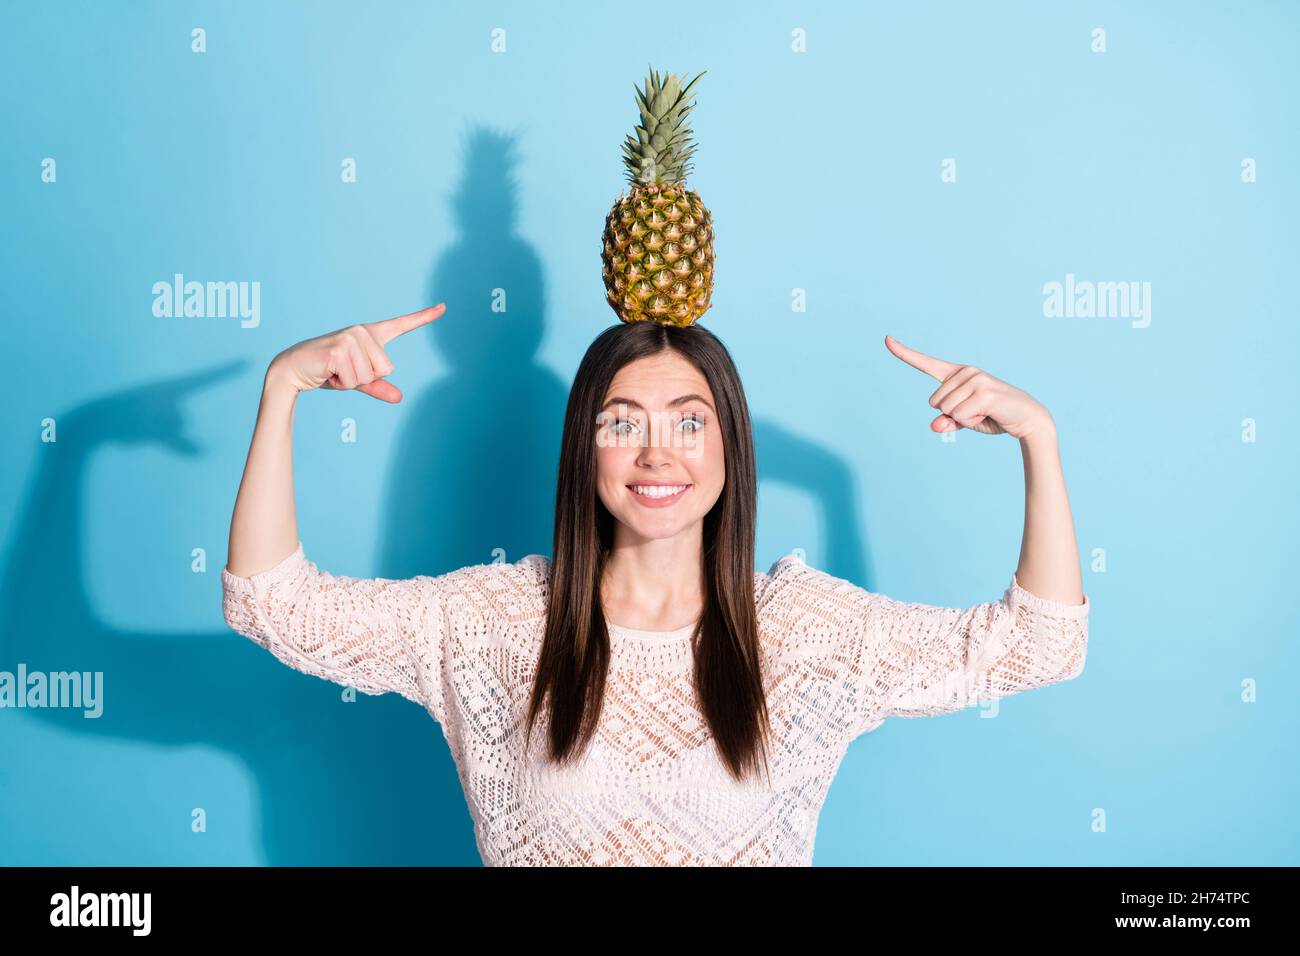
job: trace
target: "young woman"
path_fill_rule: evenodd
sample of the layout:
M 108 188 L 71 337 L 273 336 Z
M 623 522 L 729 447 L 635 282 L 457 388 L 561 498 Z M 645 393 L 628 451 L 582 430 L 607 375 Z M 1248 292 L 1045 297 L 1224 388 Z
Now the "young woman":
M 1010 434 L 1021 442 L 1026 474 L 1025 525 L 1019 565 L 1001 600 L 963 609 L 904 603 L 860 588 L 786 555 L 764 573 L 754 571 L 756 475 L 749 414 L 739 376 L 724 345 L 708 329 L 639 322 L 609 327 L 588 348 L 569 395 L 561 447 L 552 558 L 536 555 L 401 580 L 348 578 L 322 571 L 306 559 L 296 524 L 291 457 L 292 422 L 297 395 L 319 387 L 360 390 L 383 401 L 400 402 L 385 345 L 443 315 L 444 306 L 346 329 L 291 346 L 271 361 L 232 521 L 223 603 L 226 622 L 293 668 L 371 694 L 396 692 L 421 705 L 442 728 L 462 780 L 483 861 L 491 865 L 810 865 L 818 814 L 849 743 L 888 718 L 938 714 L 1075 677 L 1085 666 L 1088 612 L 1052 416 L 1032 397 L 974 367 L 954 365 L 885 340 L 892 353 L 941 382 L 929 403 L 941 411 L 930 427 Z

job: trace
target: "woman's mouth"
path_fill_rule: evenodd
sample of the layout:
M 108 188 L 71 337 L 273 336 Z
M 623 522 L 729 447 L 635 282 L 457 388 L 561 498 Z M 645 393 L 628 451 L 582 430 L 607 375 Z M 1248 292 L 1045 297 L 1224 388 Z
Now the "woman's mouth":
M 647 507 L 656 508 L 669 506 L 679 501 L 692 486 L 688 483 L 634 483 L 627 486 L 639 504 Z

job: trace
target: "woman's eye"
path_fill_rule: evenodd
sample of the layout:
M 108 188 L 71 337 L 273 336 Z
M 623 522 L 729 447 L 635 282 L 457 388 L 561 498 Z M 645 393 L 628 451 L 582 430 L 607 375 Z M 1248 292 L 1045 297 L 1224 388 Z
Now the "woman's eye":
M 612 429 L 617 435 L 626 435 L 632 432 L 628 429 L 624 429 L 623 426 L 630 426 L 631 428 L 635 428 L 634 423 L 626 419 L 620 419 L 613 424 Z
M 684 417 L 679 425 L 679 428 L 689 425 L 690 427 L 685 430 L 691 433 L 695 433 L 699 431 L 703 428 L 704 424 L 703 420 L 699 417 L 695 415 L 689 415 Z

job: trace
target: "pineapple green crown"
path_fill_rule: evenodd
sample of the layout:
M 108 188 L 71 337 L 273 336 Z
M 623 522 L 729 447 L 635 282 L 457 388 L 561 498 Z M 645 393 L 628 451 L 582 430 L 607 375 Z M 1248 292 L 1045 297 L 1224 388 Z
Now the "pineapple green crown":
M 623 149 L 629 184 L 682 183 L 692 168 L 690 160 L 695 148 L 685 118 L 695 104 L 686 98 L 703 72 L 682 87 L 683 77 L 673 74 L 661 75 L 651 68 L 642 90 L 634 87 L 640 112 L 640 123 L 635 130 L 635 136 L 628 134 Z

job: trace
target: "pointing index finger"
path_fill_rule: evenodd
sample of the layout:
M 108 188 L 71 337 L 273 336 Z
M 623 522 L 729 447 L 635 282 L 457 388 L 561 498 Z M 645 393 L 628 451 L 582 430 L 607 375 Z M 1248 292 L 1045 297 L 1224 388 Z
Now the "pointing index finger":
M 398 336 L 427 324 L 445 313 L 445 302 L 438 305 L 404 315 L 371 323 L 368 326 L 378 343 L 382 346 Z
M 961 366 L 934 357 L 909 348 L 887 335 L 886 340 L 886 345 L 892 353 L 908 364 L 920 370 L 942 382 Z

